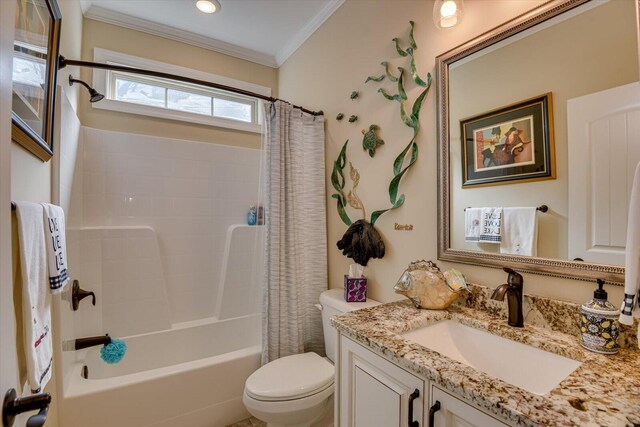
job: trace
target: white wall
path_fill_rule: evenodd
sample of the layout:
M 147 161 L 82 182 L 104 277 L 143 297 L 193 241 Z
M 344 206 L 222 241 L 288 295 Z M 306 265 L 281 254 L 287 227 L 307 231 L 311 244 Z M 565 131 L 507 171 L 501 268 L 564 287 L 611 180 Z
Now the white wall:
M 82 160 L 82 227 L 150 227 L 156 232 L 172 323 L 189 321 L 214 316 L 227 229 L 234 224 L 245 224 L 248 207 L 257 202 L 258 192 L 260 150 L 84 128 Z M 125 271 L 113 257 L 109 262 L 102 262 L 102 287 L 137 278 L 134 271 Z

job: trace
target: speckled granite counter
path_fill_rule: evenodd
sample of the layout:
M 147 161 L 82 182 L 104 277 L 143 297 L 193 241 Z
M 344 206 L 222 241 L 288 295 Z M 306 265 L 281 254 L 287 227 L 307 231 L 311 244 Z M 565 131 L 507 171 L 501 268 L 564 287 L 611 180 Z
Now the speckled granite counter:
M 527 297 L 529 306 L 524 328 L 515 328 L 508 326 L 504 316 L 499 316 L 501 307 L 486 299 L 486 288 L 475 286 L 464 303 L 455 305 L 444 311 L 417 310 L 408 300 L 356 311 L 335 317 L 331 322 L 339 331 L 395 363 L 477 405 L 500 418 L 517 425 L 526 426 L 548 425 L 559 426 L 640 426 L 640 356 L 635 339 L 626 338 L 629 347 L 612 356 L 601 355 L 587 351 L 580 346 L 571 322 L 558 318 L 559 315 L 572 317 L 578 305 L 558 302 L 558 307 L 550 300 L 533 297 Z M 453 319 L 470 326 L 582 362 L 581 366 L 547 395 L 539 396 L 502 381 L 403 338 L 400 333 L 422 327 L 446 319 Z M 538 305 L 548 308 L 541 313 Z

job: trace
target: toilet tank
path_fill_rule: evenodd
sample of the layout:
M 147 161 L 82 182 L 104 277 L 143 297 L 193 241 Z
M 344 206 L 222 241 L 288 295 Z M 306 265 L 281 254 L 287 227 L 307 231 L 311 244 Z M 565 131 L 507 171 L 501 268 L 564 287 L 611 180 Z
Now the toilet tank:
M 373 307 L 381 303 L 370 299 L 365 302 L 346 302 L 344 299 L 344 289 L 331 289 L 323 292 L 320 296 L 320 304 L 322 312 L 322 318 L 326 352 L 327 357 L 334 363 L 336 355 L 337 330 L 330 325 L 330 318 L 343 313 L 368 307 Z

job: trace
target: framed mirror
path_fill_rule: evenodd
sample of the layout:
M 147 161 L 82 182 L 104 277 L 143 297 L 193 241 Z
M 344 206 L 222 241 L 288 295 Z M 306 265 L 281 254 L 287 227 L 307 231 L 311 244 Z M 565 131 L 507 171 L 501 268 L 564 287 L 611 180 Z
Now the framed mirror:
M 439 156 L 438 170 L 438 259 L 490 267 L 512 267 L 522 271 L 567 278 L 589 280 L 601 278 L 614 283 L 624 282 L 624 256 L 629 196 L 635 168 L 640 161 L 640 133 L 639 11 L 640 0 L 552 0 L 441 55 L 436 58 Z M 470 224 L 482 227 L 490 234 L 492 225 L 505 234 L 505 223 L 491 223 L 491 208 L 499 208 L 493 219 L 514 223 L 514 212 L 524 212 L 529 223 L 521 229 L 533 236 L 522 252 L 512 244 L 512 237 L 478 238 Z
M 49 160 L 53 153 L 53 117 L 55 109 L 56 79 L 58 68 L 58 56 L 60 33 L 61 13 L 55 0 L 17 0 L 13 60 L 12 123 L 12 139 L 24 147 L 44 162 Z

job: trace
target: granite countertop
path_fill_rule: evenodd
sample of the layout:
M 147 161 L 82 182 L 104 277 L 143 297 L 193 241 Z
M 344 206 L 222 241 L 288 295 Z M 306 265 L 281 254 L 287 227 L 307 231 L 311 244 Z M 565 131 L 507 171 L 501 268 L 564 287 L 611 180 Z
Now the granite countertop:
M 527 315 L 524 328 L 509 327 L 505 318 L 477 303 L 477 298 L 473 298 L 477 304 L 457 304 L 444 311 L 418 310 L 407 300 L 355 311 L 332 318 L 332 325 L 341 332 L 386 358 L 410 371 L 475 404 L 505 421 L 521 426 L 553 425 L 572 426 L 640 426 L 640 354 L 636 348 L 622 348 L 618 354 L 610 356 L 590 352 L 581 347 L 577 336 L 547 325 L 534 326 L 535 313 L 531 309 Z M 452 319 L 466 325 L 582 362 L 581 366 L 549 393 L 542 396 L 531 393 L 405 339 L 399 334 L 446 319 Z M 577 305 L 562 303 L 571 307 L 578 309 Z M 550 310 L 559 315 L 563 310 Z

